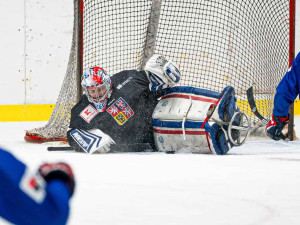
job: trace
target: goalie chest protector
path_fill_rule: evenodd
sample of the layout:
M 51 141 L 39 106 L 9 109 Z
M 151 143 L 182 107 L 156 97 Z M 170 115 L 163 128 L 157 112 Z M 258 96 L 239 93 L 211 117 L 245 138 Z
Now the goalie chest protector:
M 207 131 L 211 127 L 208 122 L 208 119 L 213 117 L 217 120 L 219 120 L 219 116 L 214 112 L 218 105 L 221 94 L 217 92 L 186 86 L 177 86 L 168 90 L 157 105 L 153 113 L 153 128 L 156 148 L 160 151 L 170 151 L 187 150 L 194 153 L 213 153 L 212 142 L 210 135 Z

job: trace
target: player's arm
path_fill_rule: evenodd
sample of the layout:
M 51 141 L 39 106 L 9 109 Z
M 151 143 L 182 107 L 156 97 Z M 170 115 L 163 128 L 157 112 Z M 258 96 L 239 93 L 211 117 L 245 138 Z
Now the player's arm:
M 73 194 L 74 186 L 74 179 L 72 170 L 66 163 L 43 164 L 37 173 L 33 173 L 21 162 L 8 152 L 0 149 L 0 216 L 15 224 L 42 224 L 46 225 L 55 224 L 59 225 L 66 224 L 69 212 L 69 200 Z
M 144 69 L 147 75 L 149 82 L 149 87 L 150 91 L 156 91 L 171 87 L 180 82 L 180 72 L 178 67 L 175 63 L 171 61 L 166 59 L 164 56 L 160 55 L 153 55 L 147 62 Z
M 294 60 L 290 69 L 285 75 L 280 82 L 276 90 L 276 94 L 274 98 L 274 105 L 273 114 L 271 119 L 266 127 L 266 134 L 271 138 L 275 140 L 280 140 L 280 135 L 284 127 L 288 122 L 288 113 L 289 107 L 294 101 L 299 93 L 300 77 L 300 53 Z
M 290 69 L 289 70 L 282 79 L 276 89 L 276 94 L 274 100 L 274 104 L 273 115 L 280 116 L 287 116 L 288 114 L 289 107 L 294 101 L 299 93 L 300 77 L 300 52 L 294 60 Z

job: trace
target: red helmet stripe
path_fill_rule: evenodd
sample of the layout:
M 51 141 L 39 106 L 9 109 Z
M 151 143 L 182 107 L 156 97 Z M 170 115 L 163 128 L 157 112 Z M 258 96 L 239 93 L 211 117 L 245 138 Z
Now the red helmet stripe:
M 94 74 L 97 74 L 99 70 L 101 70 L 106 73 L 104 69 L 100 67 L 93 67 Z
M 102 84 L 103 83 L 102 78 L 102 76 L 94 75 L 93 76 L 93 80 L 99 84 Z

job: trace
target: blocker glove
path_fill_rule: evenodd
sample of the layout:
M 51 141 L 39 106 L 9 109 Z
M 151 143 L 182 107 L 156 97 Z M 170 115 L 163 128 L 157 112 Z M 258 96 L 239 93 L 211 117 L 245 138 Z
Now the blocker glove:
M 267 135 L 268 136 L 276 141 L 281 139 L 285 139 L 285 137 L 282 133 L 282 130 L 284 127 L 289 121 L 289 117 L 287 116 L 278 116 L 272 115 L 272 117 L 270 121 L 268 123 L 266 127 L 265 131 Z
M 40 166 L 38 171 L 43 178 L 44 178 L 47 183 L 52 180 L 57 179 L 61 180 L 66 183 L 70 191 L 70 198 L 73 194 L 75 185 L 74 177 L 72 169 L 68 164 L 60 162 L 61 163 L 45 163 Z

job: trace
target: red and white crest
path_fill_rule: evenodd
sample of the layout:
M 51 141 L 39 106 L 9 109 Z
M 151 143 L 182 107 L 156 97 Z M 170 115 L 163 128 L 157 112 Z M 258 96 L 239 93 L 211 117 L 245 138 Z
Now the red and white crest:
M 80 114 L 80 115 L 87 123 L 91 123 L 89 122 L 99 113 L 93 106 L 89 104 Z

